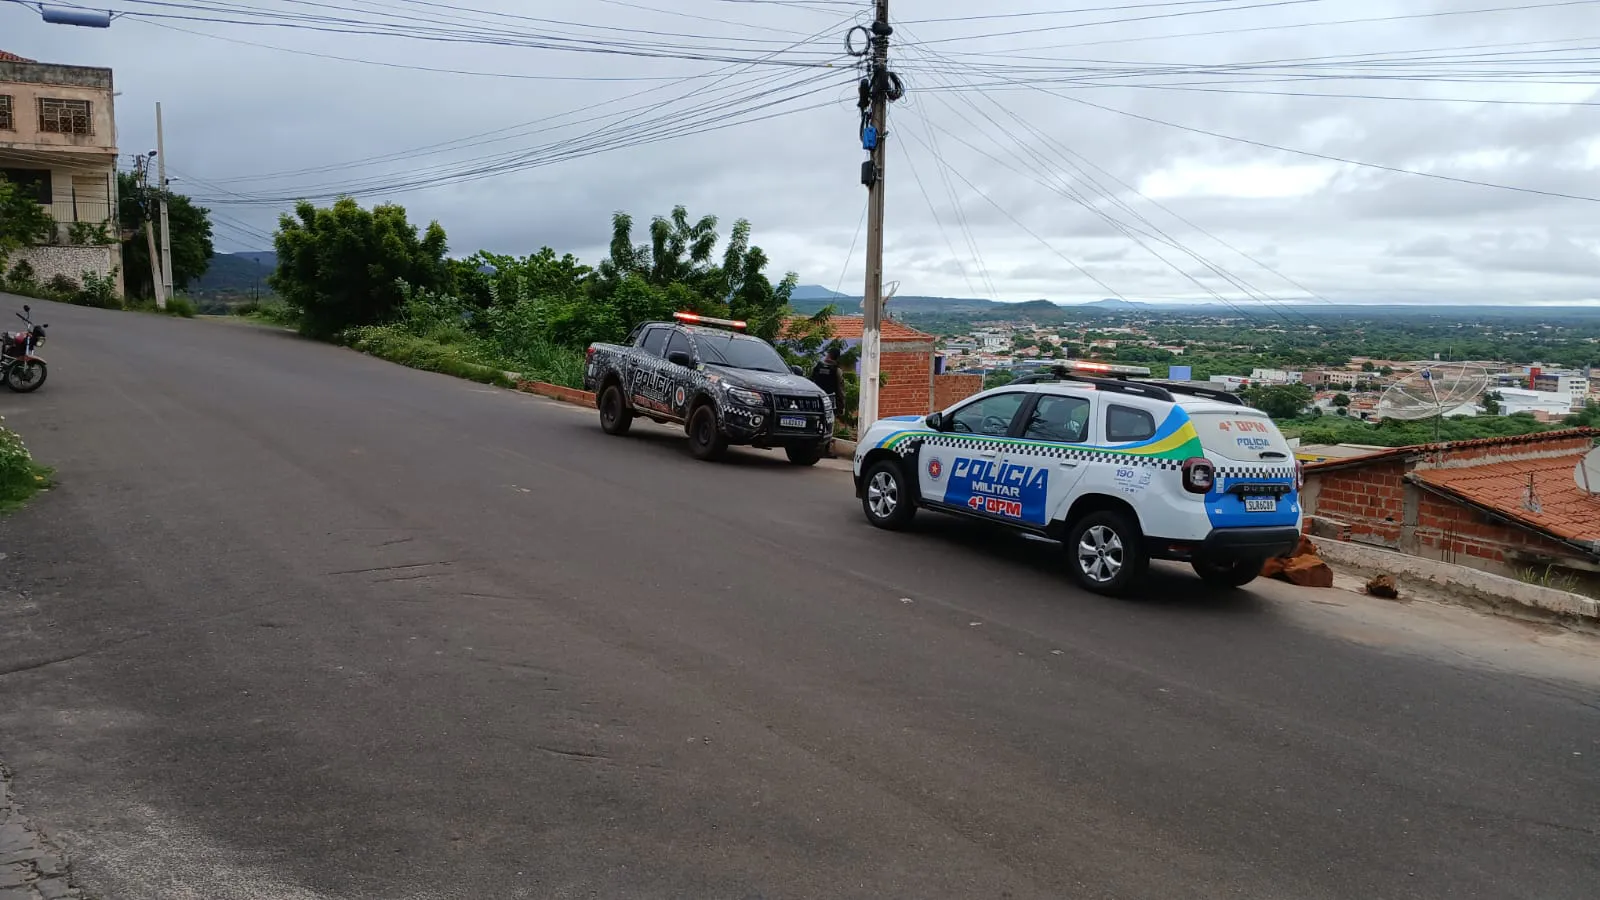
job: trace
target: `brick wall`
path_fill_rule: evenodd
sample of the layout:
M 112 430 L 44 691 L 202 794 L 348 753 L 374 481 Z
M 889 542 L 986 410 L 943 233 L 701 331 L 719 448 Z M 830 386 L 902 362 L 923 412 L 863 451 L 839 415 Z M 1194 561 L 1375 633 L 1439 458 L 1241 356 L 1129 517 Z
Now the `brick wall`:
M 1575 553 L 1569 548 L 1531 532 L 1493 520 L 1476 510 L 1427 492 L 1420 492 L 1415 533 L 1417 545 L 1416 555 L 1505 574 L 1513 574 L 1516 569 L 1529 565 L 1531 557 L 1542 557 L 1557 560 L 1575 558 Z
M 1400 547 L 1401 526 L 1404 521 L 1404 462 L 1397 460 L 1390 464 L 1365 466 L 1322 473 L 1308 472 L 1303 504 L 1306 514 L 1328 519 L 1347 525 L 1350 540 L 1394 548 Z
M 1572 549 L 1521 528 L 1496 521 L 1478 510 L 1439 496 L 1404 481 L 1406 463 L 1400 460 L 1387 464 L 1376 464 L 1321 473 L 1309 470 L 1302 502 L 1306 515 L 1326 521 L 1328 530 L 1340 539 L 1386 547 L 1419 556 L 1514 577 L 1524 568 L 1537 567 L 1536 559 L 1579 561 L 1580 557 Z M 1472 459 L 1480 460 L 1506 454 L 1506 448 L 1485 447 L 1470 450 Z M 1579 446 L 1586 446 L 1588 438 L 1578 438 Z M 1453 452 L 1448 460 L 1459 459 Z
M 881 369 L 886 378 L 879 400 L 879 417 L 906 415 L 926 415 L 932 411 L 933 350 L 913 352 L 896 351 L 891 343 L 883 346 Z
M 932 410 L 945 410 L 962 400 L 983 390 L 983 376 L 974 374 L 948 374 L 935 376 Z

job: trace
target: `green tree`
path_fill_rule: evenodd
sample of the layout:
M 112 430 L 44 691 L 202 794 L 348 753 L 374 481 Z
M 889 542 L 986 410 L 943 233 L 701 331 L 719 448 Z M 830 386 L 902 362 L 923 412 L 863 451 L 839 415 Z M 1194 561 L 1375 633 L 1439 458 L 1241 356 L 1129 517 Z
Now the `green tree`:
M 1301 384 L 1251 386 L 1244 389 L 1241 393 L 1246 403 L 1266 413 L 1274 419 L 1291 419 L 1300 416 L 1311 402 L 1313 395 L 1310 387 Z
M 118 173 L 119 197 L 118 217 L 121 229 L 134 235 L 122 245 L 124 280 L 129 296 L 150 300 L 153 290 L 148 244 L 143 229 L 154 225 L 146 218 L 155 219 L 161 194 L 155 189 L 141 189 L 133 173 Z M 193 204 L 187 196 L 168 192 L 168 229 L 171 241 L 172 280 L 175 290 L 182 291 L 206 272 L 214 255 L 213 232 L 208 209 Z
M 1336 394 L 1332 400 L 1332 405 L 1341 409 L 1349 406 L 1351 402 L 1351 398 L 1346 394 L 1342 392 Z
M 1499 416 L 1502 408 L 1503 395 L 1496 391 L 1488 391 L 1481 397 L 1480 404 L 1484 410 L 1484 414 L 1488 416 Z
M 274 239 L 279 265 L 268 282 L 287 304 L 301 313 L 302 330 L 311 336 L 330 337 L 351 326 L 377 324 L 388 321 L 404 298 L 402 282 L 420 291 L 435 291 L 444 286 L 449 271 L 443 256 L 448 248 L 445 232 L 437 222 L 431 222 L 422 234 L 408 221 L 403 207 L 384 203 L 365 210 L 350 197 L 340 197 L 330 208 L 320 208 L 304 200 L 296 205 L 294 216 L 282 215 Z
M 0 276 L 5 273 L 5 263 L 16 250 L 48 239 L 55 223 L 46 209 L 29 195 L 0 176 Z
M 991 388 L 998 387 L 1011 383 L 1015 379 L 1015 375 L 1011 370 L 999 369 L 988 373 L 985 377 L 983 386 L 986 390 Z
M 1373 372 L 1377 370 L 1376 364 L 1369 360 L 1363 362 L 1361 365 L 1361 371 L 1366 372 Z

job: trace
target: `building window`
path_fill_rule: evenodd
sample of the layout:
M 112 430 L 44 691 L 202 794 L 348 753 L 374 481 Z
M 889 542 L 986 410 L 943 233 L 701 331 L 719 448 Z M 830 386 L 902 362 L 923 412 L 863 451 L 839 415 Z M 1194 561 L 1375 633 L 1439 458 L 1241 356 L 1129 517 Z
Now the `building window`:
M 15 131 L 15 124 L 13 112 L 13 97 L 9 95 L 0 95 L 0 130 Z
M 93 131 L 91 125 L 90 104 L 88 100 L 55 99 L 41 98 L 39 102 L 40 132 L 76 135 L 91 135 Z

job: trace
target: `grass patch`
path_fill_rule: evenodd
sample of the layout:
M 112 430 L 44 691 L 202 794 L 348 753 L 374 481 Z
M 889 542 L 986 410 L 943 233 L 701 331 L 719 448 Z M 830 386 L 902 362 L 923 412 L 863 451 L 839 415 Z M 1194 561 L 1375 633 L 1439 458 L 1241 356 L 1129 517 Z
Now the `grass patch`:
M 249 320 L 280 327 L 298 328 L 300 323 L 299 313 L 282 301 L 273 300 L 269 301 L 252 301 L 233 307 L 232 314 Z
M 18 507 L 38 492 L 51 486 L 52 470 L 35 462 L 17 433 L 0 425 L 0 512 L 6 512 Z
M 415 336 L 392 327 L 370 326 L 352 329 L 344 334 L 344 343 L 357 350 L 401 365 L 503 387 L 514 387 L 513 383 L 499 367 L 489 365 L 470 357 L 463 347 Z
M 123 308 L 128 310 L 187 318 L 193 318 L 197 313 L 197 306 L 193 300 L 184 296 L 175 296 L 168 299 L 165 309 L 159 308 L 153 300 L 135 301 L 127 301 Z
M 517 371 L 530 380 L 540 381 L 576 389 L 582 389 L 585 371 L 585 360 L 582 352 L 537 338 L 525 340 L 511 359 L 506 360 L 505 368 Z

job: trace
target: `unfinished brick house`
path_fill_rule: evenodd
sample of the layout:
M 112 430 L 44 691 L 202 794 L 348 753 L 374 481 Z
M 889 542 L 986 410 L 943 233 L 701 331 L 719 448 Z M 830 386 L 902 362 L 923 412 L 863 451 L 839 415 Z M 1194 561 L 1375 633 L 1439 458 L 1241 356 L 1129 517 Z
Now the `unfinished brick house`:
M 1581 489 L 1574 472 L 1600 431 L 1584 428 L 1520 436 L 1406 447 L 1308 465 L 1302 502 L 1312 534 L 1372 545 L 1514 577 L 1535 573 L 1572 578 L 1585 585 L 1600 584 L 1600 495 Z
M 935 336 L 915 329 L 897 320 L 885 318 L 881 328 L 881 371 L 885 378 L 879 401 L 879 416 L 925 415 L 937 409 L 942 409 L 982 389 L 982 376 L 958 375 L 934 375 Z M 863 318 L 859 316 L 833 316 L 830 320 L 832 338 L 840 340 L 848 347 L 858 346 L 862 338 Z

